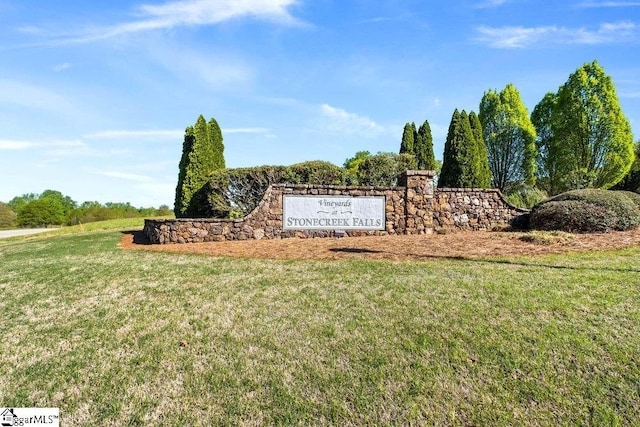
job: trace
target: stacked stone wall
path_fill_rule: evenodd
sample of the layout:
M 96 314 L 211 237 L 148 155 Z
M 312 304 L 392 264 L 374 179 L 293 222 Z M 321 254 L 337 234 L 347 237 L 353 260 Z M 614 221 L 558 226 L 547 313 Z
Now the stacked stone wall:
M 399 187 L 355 187 L 279 184 L 270 186 L 257 208 L 243 219 L 216 219 L 212 218 L 192 219 L 145 220 L 144 232 L 153 244 L 211 242 L 234 240 L 326 237 L 343 236 L 414 234 L 428 234 L 435 230 L 467 229 L 474 230 L 489 229 L 510 223 L 514 218 L 527 212 L 508 204 L 498 190 L 468 189 L 434 189 L 433 184 L 434 173 L 430 171 L 407 171 L 401 178 Z M 283 195 L 301 195 L 358 197 L 385 196 L 385 226 L 383 230 L 368 231 L 300 230 L 283 230 Z
M 506 201 L 500 191 L 496 189 L 443 188 L 435 191 L 433 203 L 433 222 L 435 230 L 490 230 L 497 227 L 510 225 L 516 217 L 528 213 L 528 210 L 517 208 Z

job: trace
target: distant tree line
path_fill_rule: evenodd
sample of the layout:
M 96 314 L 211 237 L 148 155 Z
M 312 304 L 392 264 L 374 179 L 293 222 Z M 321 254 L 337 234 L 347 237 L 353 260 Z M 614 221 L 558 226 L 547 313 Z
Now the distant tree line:
M 172 212 L 167 205 L 163 205 L 158 208 L 136 208 L 127 203 L 114 203 L 110 202 L 103 204 L 96 201 L 84 202 L 79 205 L 74 200 L 58 191 L 52 190 L 46 190 L 40 194 L 30 193 L 15 197 L 7 203 L 0 203 L 0 228 L 27 227 L 40 227 L 72 225 L 112 219 L 159 216 L 170 216 Z

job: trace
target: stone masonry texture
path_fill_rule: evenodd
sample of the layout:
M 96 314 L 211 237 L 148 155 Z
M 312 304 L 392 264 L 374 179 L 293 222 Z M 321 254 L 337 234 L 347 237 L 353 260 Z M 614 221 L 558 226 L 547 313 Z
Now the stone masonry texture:
M 348 236 L 410 234 L 429 234 L 436 230 L 452 230 L 456 229 L 485 230 L 510 224 L 515 218 L 528 212 L 510 205 L 496 189 L 434 189 L 432 171 L 407 171 L 400 178 L 398 187 L 355 187 L 278 184 L 270 186 L 257 208 L 242 219 L 221 219 L 209 218 L 189 219 L 145 220 L 144 232 L 152 244 L 215 242 L 233 240 L 332 237 L 341 235 L 332 230 L 283 230 L 283 195 L 299 195 L 361 197 L 384 196 L 386 201 L 385 212 L 385 229 L 374 231 L 345 231 Z

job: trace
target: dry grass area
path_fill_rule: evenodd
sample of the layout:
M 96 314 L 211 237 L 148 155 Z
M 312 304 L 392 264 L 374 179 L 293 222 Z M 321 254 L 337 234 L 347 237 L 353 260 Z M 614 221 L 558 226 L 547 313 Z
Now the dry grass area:
M 601 250 L 611 250 L 632 247 L 640 247 L 640 229 L 630 231 L 593 234 L 575 234 L 544 232 L 518 232 L 490 231 L 460 232 L 444 234 L 395 236 L 330 238 L 232 241 L 209 243 L 158 245 L 151 245 L 146 242 L 142 232 L 133 232 L 122 235 L 121 248 L 130 249 L 184 253 L 198 253 L 216 257 L 233 257 L 267 259 L 366 259 L 389 260 L 424 260 L 444 258 L 471 259 L 493 257 L 530 256 Z

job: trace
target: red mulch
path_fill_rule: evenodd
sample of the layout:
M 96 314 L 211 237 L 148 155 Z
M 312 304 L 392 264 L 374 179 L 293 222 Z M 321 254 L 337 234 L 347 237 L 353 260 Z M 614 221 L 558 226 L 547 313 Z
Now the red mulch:
M 468 259 L 492 257 L 532 256 L 573 252 L 617 249 L 631 247 L 640 247 L 640 228 L 632 231 L 597 234 L 576 234 L 550 243 L 528 242 L 523 238 L 527 233 L 485 231 L 448 233 L 448 234 L 355 237 L 333 238 L 256 240 L 184 244 L 150 245 L 141 231 L 137 231 L 124 234 L 121 243 L 122 249 L 133 250 L 161 251 L 180 253 L 198 253 L 216 257 L 232 257 L 274 259 L 372 259 L 395 260 L 425 260 L 441 258 L 455 258 Z

